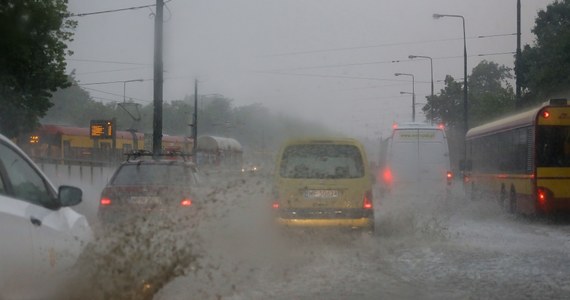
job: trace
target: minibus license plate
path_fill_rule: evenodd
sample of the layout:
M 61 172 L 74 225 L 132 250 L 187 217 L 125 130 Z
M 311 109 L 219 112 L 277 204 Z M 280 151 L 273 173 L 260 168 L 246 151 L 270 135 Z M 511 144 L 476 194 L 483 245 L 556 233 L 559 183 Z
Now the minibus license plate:
M 340 195 L 338 190 L 306 190 L 304 194 L 305 194 L 305 198 L 313 199 L 316 198 L 336 198 Z

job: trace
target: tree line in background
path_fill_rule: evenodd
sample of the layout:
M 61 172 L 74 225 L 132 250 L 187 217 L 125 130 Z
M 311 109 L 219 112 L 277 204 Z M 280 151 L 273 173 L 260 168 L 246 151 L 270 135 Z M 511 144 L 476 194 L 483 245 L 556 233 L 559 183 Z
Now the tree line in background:
M 198 106 L 198 127 L 199 135 L 215 135 L 235 138 L 246 147 L 251 147 L 258 150 L 272 148 L 278 145 L 284 139 L 301 133 L 305 135 L 317 135 L 331 133 L 321 125 L 297 119 L 292 117 L 273 113 L 261 104 L 255 104 L 239 106 L 233 105 L 233 101 L 221 95 L 199 95 Z M 87 91 L 81 87 L 71 74 L 69 79 L 72 84 L 70 87 L 56 91 L 51 99 L 53 106 L 41 120 L 42 123 L 89 127 L 90 120 L 101 119 L 105 120 L 115 118 L 119 130 L 133 129 L 145 133 L 151 133 L 153 121 L 153 103 L 143 105 L 132 102 L 112 102 L 104 103 L 93 100 Z M 163 134 L 191 136 L 190 126 L 193 122 L 191 116 L 194 111 L 194 95 L 178 100 L 163 103 Z

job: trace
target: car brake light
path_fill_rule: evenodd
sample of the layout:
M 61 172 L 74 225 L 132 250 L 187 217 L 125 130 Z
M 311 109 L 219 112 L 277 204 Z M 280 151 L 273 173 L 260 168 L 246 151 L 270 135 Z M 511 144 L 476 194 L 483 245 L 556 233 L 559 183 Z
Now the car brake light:
M 110 198 L 104 197 L 100 199 L 100 205 L 105 206 L 107 206 L 111 204 L 112 202 Z
M 371 191 L 367 191 L 364 196 L 363 207 L 365 209 L 372 209 L 373 207 L 372 199 L 372 195 Z
M 548 117 L 549 119 L 550 113 L 547 111 L 543 111 L 542 114 L 543 118 L 547 119 Z
M 279 204 L 276 200 L 274 203 L 273 201 L 272 208 L 274 209 L 278 209 L 279 208 Z
M 192 200 L 190 198 L 186 198 L 182 200 L 180 204 L 182 205 L 180 206 L 192 206 Z
M 450 180 L 453 178 L 453 173 L 450 171 L 448 171 L 446 175 L 446 177 L 449 181 Z

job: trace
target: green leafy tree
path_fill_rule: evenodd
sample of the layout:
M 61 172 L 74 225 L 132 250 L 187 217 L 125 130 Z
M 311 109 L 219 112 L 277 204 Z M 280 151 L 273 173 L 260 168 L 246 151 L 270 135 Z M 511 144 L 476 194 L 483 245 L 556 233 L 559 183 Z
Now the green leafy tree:
M 557 1 L 547 6 L 546 10 L 540 10 L 535 21 L 535 25 L 532 31 L 536 37 L 535 42 L 531 45 L 526 45 L 522 52 L 522 58 L 517 64 L 520 68 L 518 72 L 524 93 L 523 104 L 530 105 L 542 102 L 547 98 L 557 96 L 561 94 L 568 94 L 568 89 L 570 86 L 570 0 Z
M 508 80 L 513 78 L 509 68 L 496 63 L 483 60 L 473 69 L 471 74 L 468 79 L 469 89 L 469 100 L 469 126 L 473 127 L 496 118 L 512 110 L 514 105 L 514 94 L 512 86 Z M 445 123 L 447 127 L 461 129 L 463 125 L 463 84 L 457 81 L 452 77 L 448 75 L 445 80 L 445 87 L 440 91 L 439 95 L 427 96 L 427 104 L 422 108 L 428 118 L 432 118 L 437 121 Z
M 512 79 L 511 69 L 493 62 L 482 60 L 473 70 L 468 80 L 469 88 L 469 109 L 470 127 L 474 127 L 481 124 L 492 120 L 513 110 L 514 108 L 514 90 L 508 79 Z
M 68 18 L 67 0 L 2 0 L 0 5 L 0 104 L 2 108 L 0 112 L 0 132 L 11 137 L 15 137 L 21 133 L 33 130 L 38 124 L 38 119 L 44 115 L 51 105 L 49 98 L 56 89 L 69 85 L 65 71 L 66 66 L 65 59 L 65 54 L 72 54 L 67 49 L 66 43 L 72 40 L 73 32 L 76 22 Z
M 427 96 L 427 104 L 422 108 L 428 119 L 432 119 L 439 123 L 445 123 L 448 128 L 460 128 L 462 125 L 462 119 L 463 87 L 462 83 L 458 82 L 451 76 L 447 75 L 445 79 L 445 85 L 438 95 L 431 96 Z

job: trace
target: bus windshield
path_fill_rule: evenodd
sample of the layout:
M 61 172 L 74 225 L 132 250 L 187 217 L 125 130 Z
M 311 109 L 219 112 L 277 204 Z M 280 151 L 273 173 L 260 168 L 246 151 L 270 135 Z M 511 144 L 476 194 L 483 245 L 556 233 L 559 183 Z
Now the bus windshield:
M 364 169 L 362 157 L 358 148 L 351 145 L 315 144 L 309 144 L 307 145 L 296 145 L 288 147 L 284 152 L 280 171 L 281 176 L 288 178 L 317 178 L 321 179 L 328 178 L 359 178 L 364 176 Z
M 537 167 L 570 167 L 570 126 L 538 126 L 537 133 Z

